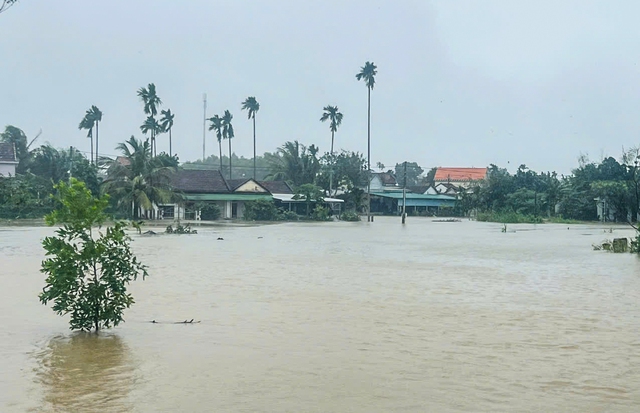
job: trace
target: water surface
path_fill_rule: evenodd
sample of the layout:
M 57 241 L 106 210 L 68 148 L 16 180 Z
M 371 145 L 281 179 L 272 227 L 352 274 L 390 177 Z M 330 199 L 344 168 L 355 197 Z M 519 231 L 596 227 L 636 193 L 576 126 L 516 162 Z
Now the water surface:
M 590 244 L 616 236 L 631 236 L 629 229 L 615 226 L 612 234 L 597 225 L 512 225 L 516 232 L 502 233 L 499 224 L 468 222 L 436 223 L 424 218 L 410 218 L 403 228 L 397 218 L 376 218 L 375 223 L 340 223 L 202 227 L 198 235 L 144 237 L 133 235 L 135 252 L 150 268 L 150 278 L 130 286 L 137 303 L 125 314 L 126 324 L 99 336 L 68 332 L 66 321 L 38 302 L 37 295 L 45 283 L 38 269 L 43 256 L 39 241 L 54 230 L 42 227 L 1 227 L 0 237 L 0 412 L 258 412 L 405 412 L 552 411 L 575 412 L 640 412 L 640 263 L 636 255 L 593 252 Z M 200 324 L 184 325 L 172 323 L 193 318 Z

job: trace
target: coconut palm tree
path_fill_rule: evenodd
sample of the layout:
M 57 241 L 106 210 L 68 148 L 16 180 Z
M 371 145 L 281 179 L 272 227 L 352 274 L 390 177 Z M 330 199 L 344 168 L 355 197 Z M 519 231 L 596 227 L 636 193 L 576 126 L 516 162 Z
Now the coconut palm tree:
M 103 114 L 97 106 L 92 105 L 88 113 L 91 113 L 95 126 L 95 160 L 97 166 L 99 163 L 99 122 L 101 122 Z
M 375 83 L 375 77 L 377 74 L 377 66 L 372 62 L 367 61 L 356 76 L 356 80 L 363 80 L 368 90 L 368 128 L 367 130 L 368 142 L 367 159 L 368 171 L 371 171 L 370 159 L 371 155 L 370 150 L 371 146 L 370 141 L 370 113 L 371 106 L 370 101 L 371 91 L 374 87 Z M 371 221 L 370 210 L 370 178 L 369 176 L 367 188 L 367 217 L 368 221 Z
M 162 130 L 164 133 L 169 132 L 169 155 L 173 157 L 172 146 L 172 135 L 171 131 L 174 124 L 174 119 L 175 115 L 171 113 L 171 109 L 161 111 L 162 117 L 160 121 Z
M 156 152 L 156 142 L 155 142 L 157 134 L 161 132 L 162 128 L 155 117 L 151 116 L 148 116 L 144 123 L 140 127 L 141 131 L 145 134 L 149 134 L 150 138 L 151 146 L 151 156 L 155 156 Z
M 219 146 L 219 158 L 220 172 L 222 175 L 222 153 L 221 144 L 223 137 L 223 126 L 222 119 L 217 115 L 207 119 L 210 121 L 209 131 L 215 131 L 215 132 Z
M 232 179 L 232 146 L 231 141 L 234 137 L 234 130 L 231 122 L 232 122 L 233 117 L 229 110 L 225 110 L 224 114 L 222 118 L 223 130 L 223 138 L 229 140 L 229 179 Z
M 339 110 L 337 106 L 330 106 L 330 105 L 323 108 L 324 112 L 320 120 L 321 122 L 330 121 L 331 139 L 331 149 L 330 153 L 333 154 L 334 148 L 334 135 L 338 128 L 341 124 L 343 118 L 343 114 Z
M 155 118 L 158 112 L 158 108 L 162 105 L 162 101 L 158 95 L 157 96 L 156 88 L 154 83 L 149 83 L 147 88 L 141 87 L 137 92 L 138 97 L 140 98 L 144 105 L 144 114 L 150 115 L 145 123 L 149 121 L 149 117 Z M 151 146 L 152 156 L 156 153 L 155 140 L 157 130 L 151 131 Z
M 93 128 L 95 124 L 95 119 L 91 109 L 86 111 L 85 115 L 79 124 L 78 127 L 79 130 L 87 130 L 87 136 L 91 141 L 91 149 L 90 154 L 91 152 L 90 160 L 91 158 L 91 164 L 94 164 L 94 156 L 93 133 Z
M 256 179 L 256 138 L 255 115 L 259 110 L 260 106 L 255 97 L 252 96 L 247 98 L 242 103 L 242 110 L 247 110 L 248 118 L 253 120 L 253 165 L 254 163 L 253 172 L 253 178 Z
M 5 11 L 17 2 L 17 0 L 3 0 L 1 1 L 0 2 L 0 13 L 1 13 Z
M 144 106 L 144 113 L 148 115 L 155 116 L 157 115 L 157 109 L 162 105 L 162 101 L 157 94 L 155 84 L 151 83 L 145 88 L 143 87 L 138 90 L 137 94 L 143 102 Z
M 120 151 L 123 155 L 104 163 L 108 166 L 107 177 L 102 186 L 103 192 L 110 194 L 120 207 L 132 207 L 132 214 L 134 218 L 139 218 L 140 207 L 148 211 L 153 210 L 153 204 L 158 205 L 176 200 L 176 196 L 171 190 L 170 183 L 172 174 L 176 168 L 165 165 L 165 157 L 152 157 L 150 140 L 141 141 L 136 139 L 132 136 L 129 140 L 117 145 L 116 149 Z
M 320 169 L 320 164 L 317 155 L 318 151 L 316 146 L 312 145 L 308 148 L 296 141 L 292 142 L 288 141 L 282 147 L 278 148 L 277 154 L 267 154 L 268 161 L 270 165 L 271 172 L 267 179 L 282 180 L 289 182 L 296 188 L 301 185 L 314 183 L 317 175 Z

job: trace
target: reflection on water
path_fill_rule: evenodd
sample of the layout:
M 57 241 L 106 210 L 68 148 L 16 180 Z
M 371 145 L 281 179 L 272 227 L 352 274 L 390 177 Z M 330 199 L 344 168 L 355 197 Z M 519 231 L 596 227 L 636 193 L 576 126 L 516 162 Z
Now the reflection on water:
M 38 360 L 38 367 L 36 371 L 36 381 L 40 383 L 44 390 L 43 398 L 45 406 L 38 408 L 42 412 L 42 408 L 64 412 L 119 412 L 132 410 L 127 400 L 134 381 L 134 367 L 127 347 L 117 335 L 99 335 L 88 333 L 78 333 L 67 337 L 59 336 L 50 340 L 44 349 L 35 355 Z

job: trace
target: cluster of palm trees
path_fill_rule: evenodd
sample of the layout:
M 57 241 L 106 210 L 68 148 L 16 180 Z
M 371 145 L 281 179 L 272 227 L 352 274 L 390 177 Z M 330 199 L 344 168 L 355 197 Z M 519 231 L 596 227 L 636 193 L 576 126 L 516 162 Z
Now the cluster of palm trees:
M 232 123 L 233 117 L 229 110 L 225 110 L 223 116 L 216 115 L 207 119 L 210 123 L 209 130 L 214 132 L 218 142 L 219 150 L 220 171 L 223 172 L 222 157 L 222 140 L 228 140 L 229 146 L 229 179 L 232 179 L 232 146 L 231 141 L 235 136 L 234 128 Z M 255 117 L 260 108 L 260 106 L 255 97 L 251 96 L 242 101 L 242 110 L 246 110 L 248 114 L 248 119 L 253 120 L 253 178 L 256 179 L 256 128 Z
M 166 203 L 178 201 L 178 195 L 172 191 L 171 184 L 172 175 L 178 167 L 176 158 L 163 154 L 159 156 L 153 156 L 149 139 L 141 141 L 132 136 L 129 140 L 119 144 L 116 148 L 122 155 L 105 163 L 107 167 L 107 178 L 102 185 L 102 190 L 110 195 L 120 209 L 131 209 L 131 215 L 135 218 L 142 218 L 141 212 L 146 211 L 146 218 L 154 218 L 154 212 L 153 205 L 161 205 Z
M 356 79 L 364 81 L 368 89 L 367 130 L 367 170 L 370 171 L 371 167 L 370 159 L 371 155 L 370 121 L 371 117 L 371 92 L 375 84 L 375 77 L 377 74 L 377 66 L 372 62 L 367 61 L 356 75 Z M 343 119 L 343 115 L 336 106 L 329 105 L 323 108 L 324 112 L 320 120 L 322 122 L 330 121 L 331 141 L 331 147 L 330 154 L 333 155 L 334 149 L 334 136 Z M 367 215 L 368 221 L 371 221 L 370 212 L 370 181 L 367 187 Z
M 162 101 L 156 91 L 156 87 L 154 83 L 150 83 L 146 88 L 142 87 L 137 91 L 137 95 L 143 103 L 143 109 L 147 117 L 140 127 L 142 132 L 150 137 L 150 149 L 152 156 L 157 156 L 157 150 L 156 137 L 162 133 L 169 133 L 169 155 L 173 157 L 172 144 L 172 137 L 171 133 L 174 122 L 174 114 L 172 114 L 170 109 L 161 111 L 162 118 L 159 121 L 156 117 L 158 113 L 158 108 L 162 105 Z

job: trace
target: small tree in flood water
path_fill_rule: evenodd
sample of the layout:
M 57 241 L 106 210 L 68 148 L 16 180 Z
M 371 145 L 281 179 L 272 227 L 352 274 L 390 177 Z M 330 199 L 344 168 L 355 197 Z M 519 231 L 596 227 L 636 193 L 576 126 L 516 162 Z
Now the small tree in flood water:
M 103 233 L 98 231 L 98 237 L 94 237 L 94 226 L 100 227 L 107 217 L 104 211 L 108 204 L 108 196 L 94 197 L 82 182 L 72 178 L 70 184 L 62 182 L 56 185 L 58 208 L 45 217 L 46 225 L 64 224 L 56 232 L 56 236 L 46 237 L 42 242 L 47 257 L 42 263 L 41 272 L 47 275 L 46 285 L 39 297 L 43 304 L 53 301 L 53 310 L 59 315 L 70 314 L 70 328 L 89 331 L 116 326 L 123 321 L 123 311 L 134 303 L 133 297 L 126 290 L 127 285 L 139 275 L 147 276 L 147 268 L 133 255 L 129 244 L 131 240 L 124 231 L 126 223 L 117 222 Z

